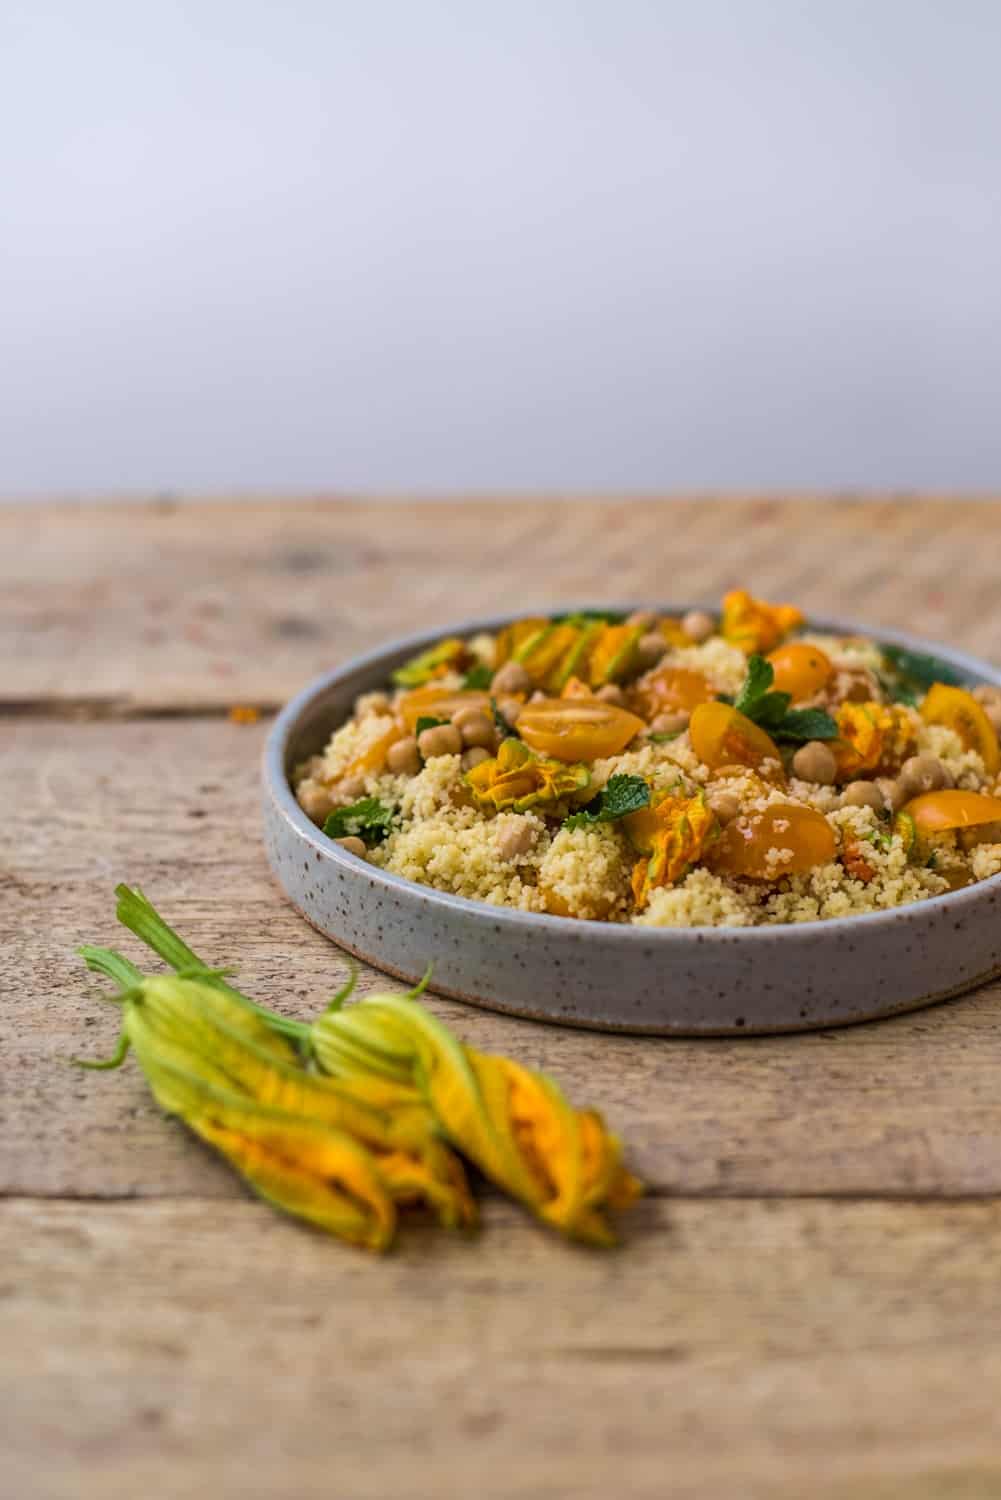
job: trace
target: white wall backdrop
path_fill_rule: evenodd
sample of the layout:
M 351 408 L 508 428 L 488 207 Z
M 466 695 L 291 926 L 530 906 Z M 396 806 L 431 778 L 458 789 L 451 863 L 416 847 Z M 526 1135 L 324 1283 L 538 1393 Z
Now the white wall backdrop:
M 291 488 L 433 489 L 910 486 L 1001 486 L 1001 4 L 996 0 L 271 0 L 8 0 L 0 9 L 0 491 Z

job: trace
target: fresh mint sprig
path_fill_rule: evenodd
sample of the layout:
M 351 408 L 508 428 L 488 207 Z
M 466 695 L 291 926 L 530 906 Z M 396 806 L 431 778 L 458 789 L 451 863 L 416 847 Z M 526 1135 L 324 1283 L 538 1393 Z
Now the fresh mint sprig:
M 619 774 L 611 777 L 602 792 L 580 811 L 569 816 L 564 822 L 563 827 L 570 830 L 602 823 L 616 821 L 647 806 L 650 800 L 650 788 L 641 776 L 626 774 Z
M 752 655 L 748 662 L 747 675 L 733 706 L 779 741 L 798 742 L 836 739 L 838 734 L 837 723 L 825 711 L 817 709 L 792 710 L 789 706 L 792 700 L 789 693 L 772 690 L 774 670 L 771 664 L 761 655 Z

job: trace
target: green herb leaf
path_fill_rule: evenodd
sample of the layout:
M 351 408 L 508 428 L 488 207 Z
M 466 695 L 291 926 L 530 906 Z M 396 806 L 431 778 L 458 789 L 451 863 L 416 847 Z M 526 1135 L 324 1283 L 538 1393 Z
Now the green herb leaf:
M 491 685 L 493 673 L 489 667 L 483 663 L 476 663 L 466 674 L 463 680 L 462 691 L 482 691 L 488 689 Z
M 641 776 L 620 774 L 611 777 L 603 791 L 582 810 L 568 817 L 562 826 L 568 829 L 574 829 L 599 823 L 616 821 L 647 806 L 650 800 L 650 788 Z
M 926 692 L 936 681 L 953 686 L 963 686 L 963 677 L 952 667 L 934 656 L 913 652 L 897 646 L 882 646 L 883 654 L 903 688 L 913 693 L 915 689 Z
M 734 706 L 748 717 L 754 718 L 754 707 L 771 689 L 774 678 L 774 669 L 762 655 L 752 654 L 748 661 L 746 678 L 734 702 Z
M 817 709 L 790 710 L 791 694 L 771 690 L 775 672 L 770 663 L 758 654 L 749 657 L 747 677 L 734 703 L 736 709 L 768 732 L 777 740 L 791 742 L 803 742 L 814 739 L 827 740 L 836 738 L 838 733 L 836 722 L 824 711 Z
M 792 742 L 805 742 L 813 740 L 832 740 L 838 738 L 838 727 L 834 719 L 823 710 L 815 709 L 789 710 L 772 731 L 776 740 Z
M 581 625 L 592 622 L 601 622 L 611 624 L 623 624 L 627 617 L 624 613 L 611 610 L 598 610 L 577 611 L 552 617 L 552 624 L 564 624 Z
M 347 807 L 336 809 L 327 817 L 323 831 L 328 837 L 335 839 L 353 836 L 361 838 L 368 848 L 378 844 L 389 834 L 396 810 L 373 797 L 365 797 Z
M 415 737 L 419 738 L 423 731 L 427 729 L 443 726 L 448 724 L 450 720 L 427 715 L 418 717 L 415 728 Z

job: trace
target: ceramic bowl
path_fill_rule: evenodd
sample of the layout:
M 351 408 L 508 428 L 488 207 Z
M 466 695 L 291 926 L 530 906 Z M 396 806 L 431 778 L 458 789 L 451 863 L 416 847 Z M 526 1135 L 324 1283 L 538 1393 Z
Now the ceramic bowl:
M 356 695 L 385 686 L 394 668 L 446 635 L 467 636 L 508 623 L 497 619 L 461 622 L 393 643 L 348 663 L 308 686 L 279 714 L 267 741 L 263 769 L 265 842 L 270 865 L 285 893 L 308 921 L 342 947 L 394 976 L 414 982 L 433 963 L 433 988 L 438 993 L 515 1015 L 578 1026 L 651 1034 L 747 1034 L 826 1027 L 880 1017 L 951 997 L 1001 972 L 1001 876 L 901 908 L 854 917 L 750 929 L 649 929 L 521 912 L 456 897 L 391 875 L 351 855 L 323 835 L 297 805 L 288 780 L 292 767 L 323 748 L 333 730 L 349 716 Z M 1001 671 L 964 654 L 903 634 L 832 619 L 813 619 L 812 628 L 855 634 L 937 655 L 971 684 L 1001 684 Z

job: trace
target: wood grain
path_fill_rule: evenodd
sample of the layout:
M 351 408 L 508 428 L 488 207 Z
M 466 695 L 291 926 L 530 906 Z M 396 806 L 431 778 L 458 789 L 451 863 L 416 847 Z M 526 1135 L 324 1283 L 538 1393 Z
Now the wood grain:
M 568 1248 L 528 1225 L 511 1207 L 491 1205 L 481 1239 L 467 1244 L 426 1228 L 409 1230 L 392 1258 L 376 1262 L 245 1201 L 219 1204 L 43 1205 L 12 1202 L 0 1207 L 4 1336 L 0 1349 L 0 1396 L 8 1440 L 4 1495 L 49 1500 L 215 1497 L 377 1500 L 608 1500 L 675 1500 L 995 1496 L 1001 1491 L 1001 1433 L 996 1398 L 1001 1378 L 1001 1205 L 653 1203 L 643 1207 L 627 1247 L 608 1256 Z
M 140 883 L 210 961 L 240 960 L 242 983 L 268 1004 L 306 1016 L 345 976 L 344 956 L 294 915 L 270 880 L 259 844 L 257 772 L 263 729 L 220 721 L 232 702 L 275 706 L 333 662 L 402 631 L 547 600 L 711 599 L 738 582 L 822 610 L 919 630 L 1001 661 L 1001 501 L 923 500 L 505 500 L 463 505 L 306 501 L 0 509 L 0 1197 L 0 1500 L 183 1500 L 209 1494 L 217 1500 L 472 1500 L 994 1500 L 1001 1491 L 1001 1296 L 1001 986 L 881 1024 L 802 1037 L 688 1042 L 570 1032 L 430 1000 L 463 1037 L 550 1071 L 618 1128 L 654 1192 L 625 1223 L 627 1244 L 607 1257 L 563 1245 L 496 1198 L 484 1199 L 485 1233 L 472 1244 L 411 1224 L 392 1258 L 376 1263 L 251 1203 L 231 1174 L 153 1104 L 134 1064 L 111 1076 L 79 1073 L 68 1059 L 110 1050 L 117 1016 L 74 952 L 86 940 L 141 950 L 114 922 L 113 884 Z M 365 969 L 363 991 L 388 983 Z
M 315 502 L 52 507 L 0 509 L 0 705 L 57 705 L 119 713 L 210 709 L 238 701 L 276 706 L 315 675 L 366 646 L 437 623 L 545 603 L 633 599 L 713 600 L 738 583 L 824 611 L 910 628 L 1001 659 L 1001 617 L 993 605 L 1001 543 L 1001 502 L 828 500 L 820 504 L 755 498 L 721 504 L 697 497 L 665 501 L 499 500 L 492 504 Z
M 0 758 L 0 782 L 10 793 L 0 878 L 0 992 L 4 998 L 8 1082 L 0 1102 L 0 1188 L 26 1193 L 107 1195 L 235 1192 L 229 1174 L 158 1115 L 134 1065 L 117 1074 L 81 1074 L 67 1065 L 74 1052 L 102 1055 L 112 1048 L 118 1014 L 100 999 L 106 987 L 85 972 L 74 951 L 84 941 L 118 944 L 139 960 L 144 950 L 115 922 L 113 888 L 119 879 L 141 884 L 201 954 L 214 963 L 240 962 L 242 983 L 264 1002 L 304 1015 L 319 1008 L 347 972 L 343 957 L 286 905 L 271 881 L 257 835 L 257 775 L 262 730 L 203 720 L 59 726 L 29 719 L 8 726 Z M 638 1167 L 659 1190 L 703 1194 L 853 1194 L 958 1196 L 1001 1192 L 1001 985 L 886 1024 L 802 1037 L 684 1042 L 607 1036 L 526 1023 L 439 999 L 434 1007 L 474 1045 L 502 1050 L 555 1074 L 578 1100 L 600 1107 L 628 1142 Z M 398 986 L 368 970 L 362 988 Z

